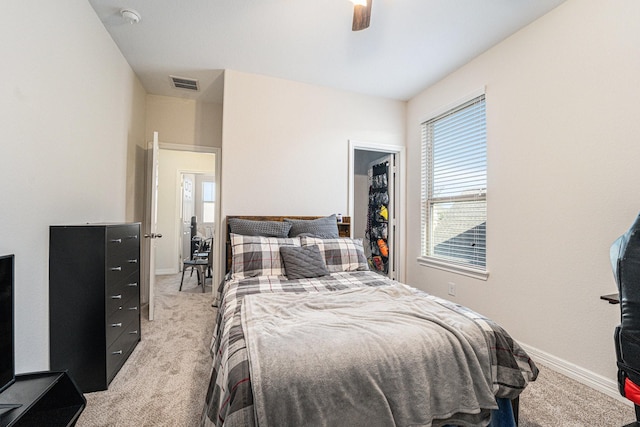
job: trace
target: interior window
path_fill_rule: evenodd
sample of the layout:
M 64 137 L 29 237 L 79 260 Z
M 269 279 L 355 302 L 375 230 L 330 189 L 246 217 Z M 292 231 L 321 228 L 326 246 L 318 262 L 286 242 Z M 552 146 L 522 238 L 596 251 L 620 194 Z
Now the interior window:
M 214 222 L 215 214 L 215 182 L 211 181 L 202 181 L 202 194 L 203 208 L 202 217 L 204 223 L 210 223 Z

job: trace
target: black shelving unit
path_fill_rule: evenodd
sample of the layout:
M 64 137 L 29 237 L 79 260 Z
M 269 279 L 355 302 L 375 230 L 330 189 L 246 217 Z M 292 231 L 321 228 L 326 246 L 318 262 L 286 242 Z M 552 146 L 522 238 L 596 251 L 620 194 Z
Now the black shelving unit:
M 61 372 L 40 372 L 17 375 L 14 383 L 0 394 L 0 404 L 20 404 L 17 408 L 6 411 L 0 415 L 0 427 L 19 426 L 71 426 L 75 425 L 80 415 L 86 406 L 86 399 L 66 371 Z

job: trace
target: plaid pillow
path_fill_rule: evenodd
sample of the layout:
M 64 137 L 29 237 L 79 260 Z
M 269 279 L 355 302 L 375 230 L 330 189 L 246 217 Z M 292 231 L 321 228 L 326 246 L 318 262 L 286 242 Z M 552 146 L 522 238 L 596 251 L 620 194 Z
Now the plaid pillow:
M 283 262 L 281 258 L 280 251 L 280 246 L 300 246 L 300 240 L 297 238 L 280 238 L 270 237 L 237 235 L 232 233 L 230 236 L 231 240 L 232 254 L 232 266 L 231 270 L 233 278 L 240 278 L 260 276 L 281 276 L 285 274 Z
M 363 244 L 361 239 L 342 238 L 328 239 L 323 239 L 305 236 L 300 238 L 302 246 L 306 246 L 317 245 L 324 259 L 328 272 L 357 271 L 369 270 L 367 260 L 364 254 Z

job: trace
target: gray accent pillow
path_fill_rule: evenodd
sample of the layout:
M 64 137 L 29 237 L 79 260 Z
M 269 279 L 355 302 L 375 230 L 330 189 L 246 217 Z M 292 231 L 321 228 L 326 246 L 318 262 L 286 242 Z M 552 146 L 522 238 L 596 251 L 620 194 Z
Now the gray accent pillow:
M 334 214 L 326 217 L 313 220 L 298 220 L 285 218 L 284 222 L 291 224 L 291 228 L 289 231 L 289 237 L 305 236 L 309 236 L 323 238 L 338 238 L 339 236 L 336 215 Z
M 295 247 L 291 246 L 280 246 L 280 254 L 284 264 L 285 274 L 288 279 L 295 279 L 319 277 L 325 276 L 329 274 L 318 246 Z
M 235 218 L 229 218 L 228 221 L 231 233 L 248 236 L 257 236 L 270 237 L 287 238 L 292 225 L 286 222 L 272 221 L 260 221 Z

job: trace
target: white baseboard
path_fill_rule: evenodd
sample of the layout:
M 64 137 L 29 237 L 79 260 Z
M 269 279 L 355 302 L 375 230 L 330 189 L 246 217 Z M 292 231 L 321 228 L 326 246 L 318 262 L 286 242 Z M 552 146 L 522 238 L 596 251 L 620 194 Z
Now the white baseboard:
M 583 368 L 543 351 L 527 345 L 520 343 L 522 347 L 534 361 L 538 361 L 543 365 L 557 372 L 581 383 L 595 390 L 626 404 L 633 406 L 632 402 L 626 399 L 619 394 L 617 381 L 605 377 Z
M 157 275 L 169 275 L 176 274 L 179 272 L 174 269 L 168 268 L 170 269 L 157 269 L 155 273 Z

